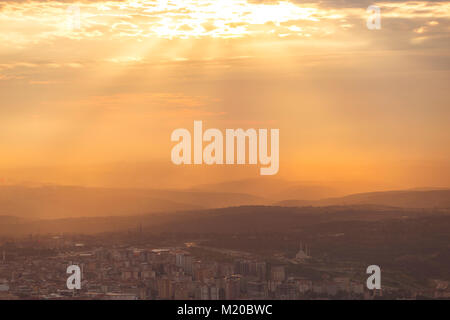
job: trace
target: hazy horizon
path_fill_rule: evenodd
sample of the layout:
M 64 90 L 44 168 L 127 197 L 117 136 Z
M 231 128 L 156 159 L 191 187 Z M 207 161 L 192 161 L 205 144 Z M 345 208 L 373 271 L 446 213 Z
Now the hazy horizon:
M 441 179 L 442 183 L 433 184 L 430 178 L 421 180 L 414 177 L 410 180 L 395 180 L 381 179 L 365 180 L 360 177 L 348 177 L 338 174 L 328 179 L 314 179 L 314 175 L 306 173 L 297 177 L 286 173 L 286 167 L 281 166 L 282 172 L 274 176 L 267 177 L 259 176 L 257 167 L 251 165 L 239 166 L 210 166 L 206 165 L 194 166 L 185 165 L 175 166 L 168 161 L 158 160 L 160 161 L 103 163 L 79 165 L 56 165 L 4 168 L 0 168 L 0 186 L 15 185 L 53 185 L 91 187 L 122 188 L 180 189 L 188 189 L 195 188 L 200 186 L 253 180 L 254 182 L 269 183 L 275 181 L 285 181 L 290 185 L 294 183 L 299 185 L 333 187 L 345 193 L 350 193 L 428 188 L 450 188 L 450 184 L 446 184 L 446 179 Z
M 280 168 L 277 177 L 297 181 L 342 182 L 344 188 L 352 192 L 450 185 L 449 77 L 448 2 L 381 2 L 382 26 L 380 30 L 369 30 L 366 26 L 368 2 L 345 2 L 254 1 L 185 2 L 175 1 L 76 1 L 80 11 L 79 26 L 67 27 L 78 18 L 70 10 L 71 1 L 23 1 L 7 0 L 0 5 L 0 90 L 2 97 L 0 112 L 0 181 L 57 183 L 58 184 L 177 188 L 257 177 L 257 169 L 253 167 L 177 167 L 170 162 L 171 132 L 178 128 L 192 129 L 194 120 L 202 120 L 205 128 L 280 129 Z

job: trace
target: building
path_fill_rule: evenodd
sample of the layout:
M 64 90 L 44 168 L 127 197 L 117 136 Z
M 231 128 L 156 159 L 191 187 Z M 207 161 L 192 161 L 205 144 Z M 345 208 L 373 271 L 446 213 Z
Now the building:
M 228 300 L 233 300 L 238 299 L 240 298 L 241 286 L 241 277 L 238 275 L 233 275 L 231 276 L 226 278 L 225 281 L 225 299 Z

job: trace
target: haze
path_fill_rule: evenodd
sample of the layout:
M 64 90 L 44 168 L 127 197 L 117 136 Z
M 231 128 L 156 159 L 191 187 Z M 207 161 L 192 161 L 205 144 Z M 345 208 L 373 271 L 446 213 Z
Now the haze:
M 306 3 L 302 1 L 112 1 L 7 1 L 0 3 L 0 183 L 6 185 L 43 183 L 88 186 L 164 188 L 185 188 L 258 177 L 257 167 L 176 167 L 170 161 L 170 133 L 177 128 L 192 128 L 193 120 L 202 120 L 206 128 L 280 128 L 280 169 L 276 178 L 338 188 L 338 193 L 420 187 L 450 187 L 449 30 L 450 2 L 408 2 L 394 1 L 381 3 L 382 29 L 374 31 L 366 28 L 368 1 L 327 1 Z M 80 6 L 80 28 L 73 29 L 73 17 L 66 11 L 72 3 Z

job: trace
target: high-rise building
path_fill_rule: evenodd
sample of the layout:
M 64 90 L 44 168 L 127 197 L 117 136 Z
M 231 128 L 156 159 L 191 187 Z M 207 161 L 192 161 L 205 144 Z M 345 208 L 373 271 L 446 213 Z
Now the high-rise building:
M 170 279 L 166 278 L 161 278 L 157 280 L 158 296 L 159 299 L 172 299 L 173 297 L 173 287 L 172 282 Z
M 228 300 L 233 300 L 238 299 L 240 298 L 241 284 L 241 277 L 238 275 L 233 275 L 231 276 L 226 278 L 225 281 L 225 299 Z
M 283 266 L 272 266 L 271 269 L 271 279 L 275 281 L 284 281 L 286 277 L 285 272 L 285 267 Z

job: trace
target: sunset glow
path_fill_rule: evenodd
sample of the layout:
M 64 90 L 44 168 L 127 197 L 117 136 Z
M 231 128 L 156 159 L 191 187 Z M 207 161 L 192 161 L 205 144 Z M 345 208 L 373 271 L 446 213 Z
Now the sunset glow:
M 367 4 L 323 2 L 235 0 L 79 1 L 7 1 L 0 3 L 0 90 L 2 97 L 0 112 L 0 166 L 5 169 L 5 181 L 36 180 L 81 183 L 65 176 L 58 179 L 49 175 L 16 176 L 8 169 L 39 166 L 71 166 L 128 162 L 167 161 L 170 153 L 170 132 L 179 127 L 188 127 L 196 120 L 203 120 L 206 126 L 221 128 L 280 128 L 280 174 L 308 180 L 382 180 L 396 186 L 447 185 L 450 178 L 449 130 L 448 82 L 450 2 L 378 2 L 381 12 L 381 29 L 373 31 L 366 28 Z M 199 175 L 207 179 L 211 168 Z

